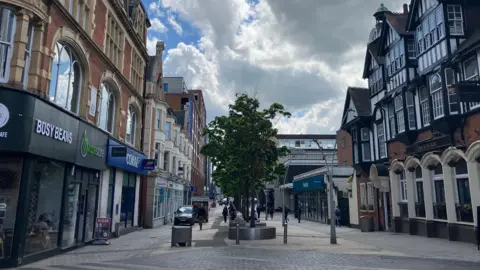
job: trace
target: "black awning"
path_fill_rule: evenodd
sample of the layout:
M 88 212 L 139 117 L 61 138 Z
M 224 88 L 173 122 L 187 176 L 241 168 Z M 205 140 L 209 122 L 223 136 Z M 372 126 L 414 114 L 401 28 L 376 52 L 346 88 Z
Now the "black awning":
M 388 166 L 385 165 L 381 163 L 376 163 L 371 165 L 371 166 L 375 166 L 377 170 L 378 176 L 379 177 L 389 177 L 389 171 Z

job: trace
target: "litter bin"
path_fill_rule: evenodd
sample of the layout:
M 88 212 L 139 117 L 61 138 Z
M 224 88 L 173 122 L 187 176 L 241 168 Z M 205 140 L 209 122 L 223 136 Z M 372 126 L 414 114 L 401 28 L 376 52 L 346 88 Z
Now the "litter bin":
M 361 232 L 370 232 L 374 231 L 374 224 L 373 217 L 369 216 L 361 216 L 359 219 L 359 225 Z
M 172 226 L 171 242 L 171 246 L 174 247 L 178 245 L 179 246 L 191 246 L 192 238 L 192 227 L 190 226 Z

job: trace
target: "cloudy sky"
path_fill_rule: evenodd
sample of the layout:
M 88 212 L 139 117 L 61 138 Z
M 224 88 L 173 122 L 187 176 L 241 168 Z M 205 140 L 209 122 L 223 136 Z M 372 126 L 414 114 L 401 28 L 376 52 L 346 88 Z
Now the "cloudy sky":
M 401 11 L 404 1 L 398 0 L 143 0 L 152 25 L 148 32 L 148 49 L 150 54 L 154 54 L 156 41 L 161 40 L 165 41 L 164 70 L 165 76 L 184 76 L 189 88 L 203 89 L 206 101 L 208 121 L 227 112 L 227 107 L 237 92 L 255 94 L 265 106 L 277 101 L 287 107 L 293 116 L 289 119 L 280 119 L 276 124 L 281 133 L 334 133 L 339 126 L 347 86 L 365 86 L 366 82 L 361 78 L 368 34 L 376 22 L 372 16 L 382 1 L 391 11 Z

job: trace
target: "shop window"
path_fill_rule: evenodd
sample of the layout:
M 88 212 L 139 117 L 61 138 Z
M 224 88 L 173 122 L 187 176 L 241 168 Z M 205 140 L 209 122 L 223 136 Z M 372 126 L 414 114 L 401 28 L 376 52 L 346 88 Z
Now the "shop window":
M 115 106 L 115 99 L 113 89 L 109 83 L 102 83 L 100 86 L 101 95 L 100 102 L 100 106 L 99 110 L 100 112 L 98 118 L 98 126 L 102 129 L 110 133 L 113 133 L 114 126 Z
M 115 185 L 115 176 L 116 170 L 113 168 L 110 169 L 109 182 L 108 189 L 107 208 L 107 217 L 112 218 L 113 216 L 114 195 Z
M 416 186 L 415 185 L 416 192 L 415 211 L 416 217 L 425 217 L 424 193 L 422 175 L 422 170 L 420 166 L 419 166 L 414 170 L 416 171 L 412 173 L 414 177 Z
M 121 211 L 120 218 L 121 226 L 128 227 L 133 226 L 134 224 L 135 197 L 136 189 L 136 175 L 131 173 L 123 172 L 123 183 L 122 188 L 121 207 Z
M 2 19 L 0 22 L 0 82 L 7 82 L 9 78 L 10 62 L 12 57 L 13 47 L 15 28 L 15 15 L 13 10 L 4 7 L 0 7 L 0 16 Z
M 455 173 L 456 187 L 457 195 L 456 202 L 457 200 L 456 207 L 457 221 L 468 222 L 473 222 L 473 213 L 471 199 L 467 166 L 465 160 L 461 159 L 458 163 L 454 169 Z
M 360 184 L 360 200 L 361 198 L 360 205 L 360 210 L 367 210 L 367 194 L 366 185 L 367 184 L 364 183 Z
M 65 166 L 63 163 L 46 160 L 38 160 L 35 165 L 33 176 L 29 185 L 30 190 L 29 195 L 27 225 L 24 254 L 28 255 L 52 249 L 57 248 L 59 233 L 59 224 L 63 189 Z
M 52 63 L 52 75 L 50 83 L 49 94 L 50 100 L 63 108 L 77 114 L 79 106 L 80 94 L 83 82 L 83 70 L 76 53 L 71 46 L 66 43 L 60 41 L 55 44 L 54 54 L 55 56 Z
M 165 188 L 161 187 L 156 187 L 155 189 L 154 200 L 153 213 L 154 219 L 160 218 L 164 218 L 164 206 L 165 192 Z
M 21 178 L 22 162 L 21 158 L 16 158 L 5 155 L 6 156 L 0 158 L 0 253 L 0 259 L 9 258 L 12 252 L 12 245 L 14 233 L 18 200 L 19 191 Z
M 447 219 L 447 215 L 445 197 L 445 191 L 444 186 L 443 173 L 441 165 L 439 164 L 433 171 L 433 178 L 434 200 L 434 204 L 433 208 L 434 212 L 434 218 L 437 219 L 441 219 L 445 220 Z
M 136 127 L 137 121 L 137 117 L 135 112 L 133 108 L 134 107 L 130 105 L 128 109 L 127 123 L 126 132 L 126 142 L 132 145 L 135 145 Z

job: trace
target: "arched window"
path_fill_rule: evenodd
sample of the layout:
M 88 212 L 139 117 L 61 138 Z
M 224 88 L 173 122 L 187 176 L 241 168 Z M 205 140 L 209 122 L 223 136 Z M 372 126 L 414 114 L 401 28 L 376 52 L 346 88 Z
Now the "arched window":
M 10 63 L 12 56 L 14 39 L 15 29 L 16 20 L 14 11 L 8 8 L 0 7 L 0 62 L 0 82 L 7 82 L 9 78 Z
M 439 73 L 436 73 L 430 77 L 430 92 L 432 99 L 432 103 L 433 119 L 437 119 L 444 116 L 444 108 L 442 90 L 442 79 Z
M 134 145 L 135 143 L 135 138 L 136 124 L 137 120 L 136 118 L 136 114 L 132 106 L 129 106 L 128 111 L 127 124 L 126 137 L 126 141 L 131 144 Z
M 60 41 L 55 44 L 55 57 L 52 66 L 52 79 L 50 84 L 49 95 L 51 101 L 64 108 L 75 113 L 78 112 L 80 93 L 82 85 L 82 68 L 77 56 L 72 47 L 67 44 Z
M 100 104 L 100 111 L 98 119 L 98 126 L 103 129 L 113 134 L 114 125 L 115 109 L 115 100 L 113 90 L 108 83 L 102 83 L 100 86 L 101 95 Z

